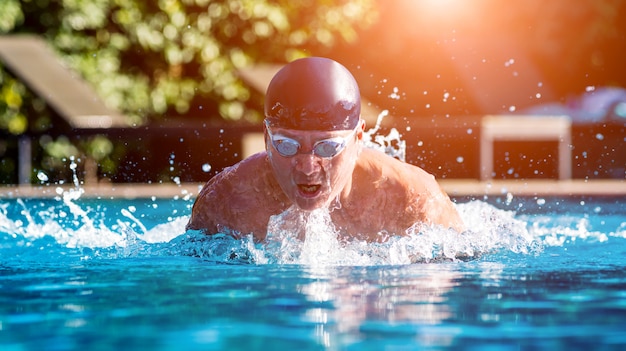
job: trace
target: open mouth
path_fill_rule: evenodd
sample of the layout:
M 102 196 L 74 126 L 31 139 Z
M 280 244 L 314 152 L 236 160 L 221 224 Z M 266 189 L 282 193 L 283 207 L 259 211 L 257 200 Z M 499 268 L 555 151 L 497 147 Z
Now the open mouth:
M 300 192 L 303 196 L 309 197 L 313 197 L 317 195 L 321 189 L 321 185 L 319 184 L 298 184 L 298 188 Z

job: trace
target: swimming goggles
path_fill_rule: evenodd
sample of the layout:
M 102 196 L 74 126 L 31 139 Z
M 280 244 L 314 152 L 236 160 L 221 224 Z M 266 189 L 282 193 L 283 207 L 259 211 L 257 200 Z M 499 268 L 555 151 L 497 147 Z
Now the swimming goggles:
M 356 133 L 357 127 L 350 134 L 344 137 L 337 137 L 320 140 L 313 145 L 312 151 L 316 156 L 324 158 L 332 158 L 336 156 L 344 150 L 349 140 Z M 284 157 L 292 157 L 296 155 L 301 147 L 301 144 L 297 141 L 291 138 L 281 135 L 276 135 L 272 134 L 269 127 L 266 122 L 266 129 L 273 146 L 280 155 Z

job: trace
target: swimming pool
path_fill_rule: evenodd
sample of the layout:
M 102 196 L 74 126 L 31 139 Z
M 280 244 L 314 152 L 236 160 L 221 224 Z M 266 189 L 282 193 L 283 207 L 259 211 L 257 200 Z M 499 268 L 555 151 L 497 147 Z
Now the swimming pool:
M 621 197 L 494 197 L 477 199 L 457 198 L 460 213 L 472 229 L 461 237 L 433 229 L 382 244 L 338 243 L 325 231 L 323 213 L 311 228 L 317 235 L 313 242 L 301 242 L 289 238 L 277 225 L 275 240 L 264 247 L 248 240 L 235 241 L 224 235 L 211 238 L 183 230 L 194 198 L 185 195 L 171 199 L 148 198 L 131 200 L 83 198 L 79 191 L 59 191 L 57 198 L 0 199 L 0 349 L 5 350 L 184 350 L 575 350 L 623 350 L 626 346 L 626 205 Z

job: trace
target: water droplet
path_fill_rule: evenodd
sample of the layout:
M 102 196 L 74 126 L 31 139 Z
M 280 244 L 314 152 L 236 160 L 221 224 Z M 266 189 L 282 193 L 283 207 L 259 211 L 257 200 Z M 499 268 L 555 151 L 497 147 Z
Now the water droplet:
M 400 99 L 399 90 L 396 86 L 395 88 L 394 86 L 392 94 L 391 93 L 388 97 L 395 100 L 399 100 Z
M 506 197 L 506 204 L 509 205 L 512 203 L 513 198 L 513 194 L 511 192 L 507 192 Z
M 508 108 L 509 112 L 513 112 L 516 111 L 516 106 L 513 105 Z
M 462 156 L 458 156 L 456 159 L 457 163 L 462 163 L 464 162 L 464 158 Z
M 542 198 L 538 198 L 536 202 L 539 205 L 544 205 L 546 201 L 544 201 L 546 200 Z
M 48 176 L 42 171 L 40 171 L 37 173 L 37 177 L 40 181 L 45 182 L 49 180 Z
M 587 92 L 591 92 L 595 90 L 595 86 L 587 86 L 586 88 L 585 86 L 585 91 Z
M 604 135 L 600 133 L 599 133 L 595 135 L 596 139 L 600 140 L 604 140 Z
M 202 165 L 202 171 L 206 173 L 210 172 L 212 167 L 211 166 L 210 164 L 206 163 Z
M 467 134 L 473 134 L 473 129 L 472 128 L 468 128 L 467 130 Z

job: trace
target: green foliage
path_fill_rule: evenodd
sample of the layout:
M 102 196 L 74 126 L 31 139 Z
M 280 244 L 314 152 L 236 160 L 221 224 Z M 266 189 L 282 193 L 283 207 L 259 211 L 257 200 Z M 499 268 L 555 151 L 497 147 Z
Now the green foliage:
M 14 135 L 20 135 L 29 131 L 36 133 L 47 130 L 50 126 L 50 117 L 45 103 L 41 98 L 34 96 L 24 84 L 7 72 L 2 69 L 2 65 L 0 65 L 0 131 L 4 131 Z
M 7 130 L 9 133 L 17 135 L 22 134 L 27 130 L 27 117 L 22 113 L 23 97 L 26 93 L 26 89 L 22 83 L 11 77 L 0 72 L 0 128 Z
M 211 118 L 219 117 L 229 120 L 259 120 L 257 113 L 243 108 L 251 93 L 238 77 L 236 69 L 260 61 L 287 61 L 306 54 L 306 50 L 316 47 L 329 47 L 340 41 L 350 41 L 356 38 L 355 28 L 373 22 L 373 0 L 349 1 L 302 0 L 298 1 L 240 0 L 161 0 L 155 1 L 133 0 L 32 0 L 23 2 L 11 1 L 2 6 L 13 9 L 3 14 L 0 26 L 6 32 L 31 32 L 43 34 L 61 54 L 66 62 L 92 83 L 108 105 L 118 109 L 130 118 L 132 124 L 140 125 L 153 118 L 165 115 L 196 115 L 200 105 L 215 106 Z M 22 25 L 17 25 L 25 15 L 29 20 Z M 202 108 L 203 118 L 207 118 L 207 109 Z
M 11 31 L 19 24 L 24 20 L 24 18 L 19 0 L 3 0 L 0 4 L 0 34 L 7 33 Z

